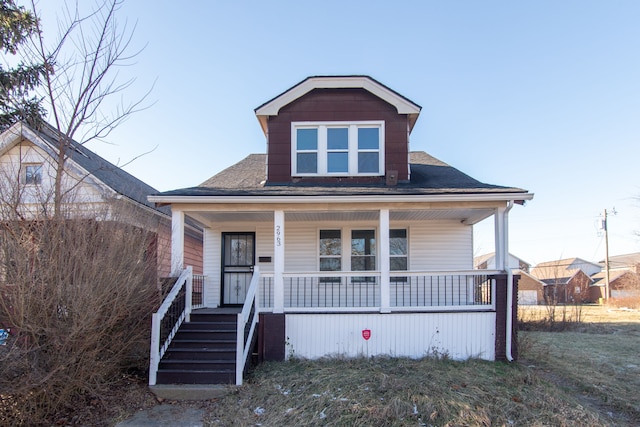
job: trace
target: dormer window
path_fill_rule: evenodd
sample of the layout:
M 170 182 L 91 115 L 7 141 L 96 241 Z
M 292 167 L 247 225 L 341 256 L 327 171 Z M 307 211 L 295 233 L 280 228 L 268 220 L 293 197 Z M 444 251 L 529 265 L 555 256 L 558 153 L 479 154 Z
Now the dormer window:
M 361 122 L 292 122 L 292 176 L 384 176 L 384 121 L 363 121 Z

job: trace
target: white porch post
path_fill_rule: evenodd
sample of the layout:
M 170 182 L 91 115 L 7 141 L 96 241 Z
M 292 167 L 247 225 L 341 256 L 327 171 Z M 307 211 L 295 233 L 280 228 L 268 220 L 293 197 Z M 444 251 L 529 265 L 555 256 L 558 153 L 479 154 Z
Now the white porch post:
M 284 284 L 283 275 L 285 267 L 285 242 L 284 211 L 279 210 L 274 212 L 274 313 L 284 313 Z
M 171 243 L 171 267 L 173 276 L 179 276 L 184 266 L 184 234 L 185 216 L 183 211 L 176 209 L 172 206 L 172 220 Z
M 495 209 L 494 219 L 495 221 L 494 229 L 495 233 L 495 268 L 500 270 L 504 269 L 505 265 L 508 265 L 508 255 L 506 252 L 506 231 L 505 227 L 506 223 L 505 218 L 505 213 L 506 209 L 502 207 Z
M 390 302 L 390 261 L 389 226 L 389 209 L 381 209 L 379 213 L 380 245 L 380 269 L 381 277 L 380 290 L 381 294 L 380 305 L 381 303 L 380 312 L 383 313 L 391 313 Z

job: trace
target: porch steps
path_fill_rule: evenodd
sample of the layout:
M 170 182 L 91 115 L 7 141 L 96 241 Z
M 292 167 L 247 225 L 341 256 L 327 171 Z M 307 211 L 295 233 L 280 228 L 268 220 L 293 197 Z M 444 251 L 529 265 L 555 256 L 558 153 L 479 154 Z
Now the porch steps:
M 157 376 L 157 384 L 231 384 L 235 383 L 237 314 L 220 314 L 191 312 L 191 322 L 183 323 L 176 334 L 159 365 Z

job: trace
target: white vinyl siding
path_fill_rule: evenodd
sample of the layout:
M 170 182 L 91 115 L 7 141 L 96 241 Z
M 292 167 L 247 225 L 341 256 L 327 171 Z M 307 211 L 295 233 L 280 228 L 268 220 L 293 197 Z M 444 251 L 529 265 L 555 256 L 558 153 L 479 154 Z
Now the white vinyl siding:
M 213 230 L 209 228 L 204 228 L 204 238 L 203 247 L 204 251 L 203 266 L 203 272 L 205 276 L 204 297 L 205 299 L 204 304 L 208 307 L 215 307 L 219 306 L 220 294 L 220 284 L 221 244 L 221 233 L 217 230 Z
M 434 270 L 462 270 L 473 269 L 472 227 L 462 224 L 457 221 L 429 221 L 410 224 L 409 243 L 409 261 L 410 269 L 415 271 Z
M 423 222 L 395 222 L 390 225 L 390 229 L 407 229 L 409 245 L 408 252 L 409 271 L 472 269 L 472 228 L 455 221 L 439 221 Z M 330 222 L 290 221 L 285 224 L 285 273 L 319 272 L 319 230 L 341 230 L 343 243 L 343 271 L 349 271 L 351 244 L 351 230 L 376 230 L 377 239 L 379 223 L 370 221 L 362 222 Z M 221 232 L 256 232 L 256 261 L 260 256 L 271 257 L 271 263 L 259 263 L 262 273 L 273 273 L 273 222 L 256 223 L 240 223 L 226 224 L 220 229 L 205 229 L 204 255 L 204 273 L 207 277 L 205 295 L 207 307 L 219 306 L 220 290 Z M 376 266 L 379 270 L 379 262 L 389 262 L 378 260 Z M 377 242 L 377 252 L 380 246 Z
M 495 360 L 495 312 L 472 313 L 459 312 L 454 313 L 360 314 L 287 314 L 285 323 L 287 342 L 286 355 L 314 359 L 329 356 L 362 357 L 385 355 L 399 357 L 419 358 L 436 355 L 447 356 L 457 360 L 476 358 Z M 365 328 L 371 331 L 370 340 L 365 340 L 361 334 Z

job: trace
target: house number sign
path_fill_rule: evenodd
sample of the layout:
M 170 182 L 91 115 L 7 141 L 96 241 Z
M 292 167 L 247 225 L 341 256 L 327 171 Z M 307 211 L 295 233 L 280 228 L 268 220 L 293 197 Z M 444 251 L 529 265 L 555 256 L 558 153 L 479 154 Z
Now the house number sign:
M 281 226 L 277 224 L 275 232 L 276 242 L 276 246 L 280 247 L 282 244 Z

